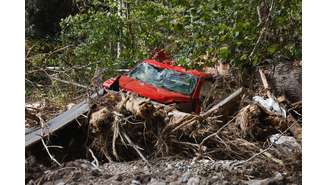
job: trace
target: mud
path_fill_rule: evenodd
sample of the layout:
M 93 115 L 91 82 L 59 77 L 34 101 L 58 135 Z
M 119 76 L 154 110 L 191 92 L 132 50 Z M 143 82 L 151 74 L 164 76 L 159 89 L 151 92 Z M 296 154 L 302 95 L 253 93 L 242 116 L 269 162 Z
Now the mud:
M 255 182 L 274 177 L 277 173 L 283 177 L 276 180 L 271 184 L 301 184 L 301 171 L 288 171 L 288 165 L 282 167 L 267 161 L 256 160 L 251 163 L 247 163 L 239 167 L 232 166 L 239 161 L 227 160 L 212 161 L 207 159 L 197 161 L 193 159 L 181 159 L 170 157 L 150 161 L 151 167 L 148 167 L 143 161 L 117 162 L 106 163 L 96 167 L 86 160 L 76 160 L 65 163 L 63 167 L 58 167 L 42 172 L 40 177 L 34 180 L 30 180 L 27 184 L 79 184 L 83 185 L 96 184 L 146 184 L 150 185 L 159 184 L 225 184 L 256 184 Z

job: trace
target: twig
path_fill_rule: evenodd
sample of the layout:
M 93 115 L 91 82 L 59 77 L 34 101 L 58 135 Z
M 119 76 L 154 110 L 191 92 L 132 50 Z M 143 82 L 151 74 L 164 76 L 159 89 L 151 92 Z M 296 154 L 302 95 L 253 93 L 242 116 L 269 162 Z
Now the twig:
M 58 148 L 63 149 L 64 147 L 56 145 L 52 145 L 50 146 L 46 146 L 49 148 Z
M 60 79 L 53 77 L 50 75 L 49 74 L 49 79 L 50 77 L 53 81 L 54 80 L 64 83 L 69 84 L 80 87 L 87 89 L 91 89 L 87 87 L 87 86 L 79 84 L 75 82 L 72 82 Z
M 297 101 L 299 102 L 292 103 L 291 106 L 297 106 L 302 104 L 302 101 Z
M 82 125 L 78 119 L 75 119 L 75 120 L 78 124 L 81 128 L 82 126 Z
M 268 26 L 267 24 L 269 20 L 269 18 L 271 14 L 273 8 L 274 0 L 272 0 L 271 3 L 268 15 L 267 15 L 264 25 L 265 26 L 261 29 L 260 34 L 257 40 L 255 45 L 252 50 L 248 58 L 250 59 L 253 55 L 260 42 L 260 40 L 261 40 L 264 33 Z
M 133 122 L 128 119 L 131 118 L 130 116 L 126 118 L 122 117 L 123 120 L 127 123 L 129 123 L 133 125 L 144 124 L 145 122 L 146 121 Z
M 123 133 L 122 133 L 124 137 L 128 142 L 136 151 L 138 154 L 147 165 L 150 166 L 150 163 L 148 161 L 140 151 L 138 148 L 131 140 L 124 131 Z
M 280 136 L 276 138 L 266 149 L 262 150 L 258 153 L 255 154 L 246 160 L 236 163 L 235 166 L 240 166 L 240 165 L 248 162 L 252 160 L 258 156 L 266 152 L 281 138 L 289 129 L 295 125 L 295 123 L 294 123 L 291 125 L 279 135 Z
M 25 81 L 29 82 L 29 83 L 35 87 L 42 87 L 44 86 L 40 84 L 32 81 L 26 78 L 25 77 Z
M 61 48 L 59 48 L 49 53 L 48 54 L 47 58 L 48 58 L 52 55 L 56 53 L 64 50 L 75 45 L 71 44 L 66 46 L 65 46 Z
M 226 127 L 232 122 L 236 119 L 236 116 L 234 117 L 220 128 L 217 132 L 211 134 L 204 138 L 200 144 L 199 143 L 200 148 L 200 150 L 205 141 L 214 136 L 216 136 Z
M 39 118 L 41 126 L 41 134 L 40 138 L 42 143 L 48 154 L 51 160 L 52 160 L 57 164 L 60 166 L 62 166 L 51 154 L 49 150 L 49 148 L 62 148 L 60 149 L 64 148 L 61 146 L 57 146 L 55 145 L 51 146 L 47 146 L 45 143 L 43 138 L 44 136 L 45 135 L 43 130 L 45 129 L 45 126 L 47 127 L 47 124 L 46 126 L 45 123 L 45 122 L 39 114 L 35 115 Z M 49 129 L 48 132 L 45 134 L 49 137 L 50 136 L 49 133 Z
M 294 110 L 292 110 L 293 112 L 299 116 L 301 116 L 303 115 L 298 112 Z
M 57 164 L 60 166 L 61 166 L 63 165 L 59 163 L 51 154 L 49 150 L 47 145 L 45 143 L 42 137 L 41 138 L 42 143 L 48 154 L 51 160 L 52 160 Z
M 35 46 L 34 43 L 29 49 L 26 54 L 25 58 L 28 58 L 29 55 L 32 50 Z
M 40 122 L 41 130 L 41 138 L 46 135 L 48 136 L 48 140 L 50 135 L 49 133 L 50 133 L 48 125 L 46 123 L 39 113 L 37 113 L 36 116 L 36 118 L 37 116 Z M 44 131 L 46 128 L 46 134 Z
M 179 126 L 175 127 L 171 132 L 171 133 L 176 131 L 185 126 L 189 124 L 191 125 L 195 123 L 197 120 L 201 119 L 201 117 L 192 115 L 190 116 L 188 116 L 188 117 L 181 120 L 180 122 L 182 122 Z
M 98 160 L 91 149 L 89 147 L 89 150 L 88 150 L 91 154 L 94 160 L 90 163 L 99 170 L 100 170 L 99 167 L 99 161 Z

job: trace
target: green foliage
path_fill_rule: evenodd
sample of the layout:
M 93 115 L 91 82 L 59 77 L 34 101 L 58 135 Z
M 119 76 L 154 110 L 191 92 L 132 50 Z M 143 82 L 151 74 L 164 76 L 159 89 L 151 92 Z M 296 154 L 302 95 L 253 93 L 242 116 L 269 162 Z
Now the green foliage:
M 94 0 L 88 1 L 76 0 L 76 5 L 80 11 L 61 20 L 61 32 L 54 48 L 72 46 L 48 57 L 41 53 L 35 56 L 32 63 L 36 65 L 50 65 L 62 67 L 85 66 L 91 67 L 77 70 L 71 70 L 69 76 L 60 76 L 60 77 L 85 84 L 92 76 L 96 66 L 104 67 L 109 70 L 107 77 L 116 75 L 113 69 L 130 67 L 139 61 L 147 57 L 155 49 L 165 49 L 179 65 L 191 68 L 197 68 L 212 65 L 219 60 L 232 63 L 237 66 L 252 65 L 257 65 L 266 59 L 278 60 L 282 57 L 292 60 L 301 58 L 301 0 L 275 0 L 270 13 L 271 0 L 168 0 L 164 1 L 156 0 L 151 1 L 137 0 Z M 258 7 L 261 11 L 261 23 L 259 22 Z M 261 30 L 265 30 L 262 35 Z
M 266 2 L 267 12 L 270 7 L 272 1 L 247 0 L 226 0 L 216 1 L 212 0 L 194 1 L 189 0 L 179 1 L 173 0 L 167 1 L 109 1 L 93 0 L 83 13 L 68 17 L 62 21 L 62 39 L 66 44 L 75 43 L 74 56 L 74 62 L 101 61 L 108 66 L 119 66 L 133 63 L 145 57 L 155 48 L 164 48 L 170 52 L 173 57 L 181 65 L 190 67 L 195 66 L 200 62 L 199 56 L 208 53 L 212 57 L 239 65 L 248 64 L 256 64 L 267 58 L 273 58 L 281 55 L 291 59 L 301 59 L 301 0 L 286 1 L 282 0 L 274 1 L 273 7 L 268 19 L 268 24 L 264 23 L 266 17 L 262 17 L 262 24 L 259 24 L 257 9 L 261 2 Z M 256 47 L 252 56 L 250 54 L 254 47 L 264 25 L 267 28 Z M 117 43 L 120 43 L 121 52 L 117 58 Z M 123 4 L 119 15 L 119 2 Z

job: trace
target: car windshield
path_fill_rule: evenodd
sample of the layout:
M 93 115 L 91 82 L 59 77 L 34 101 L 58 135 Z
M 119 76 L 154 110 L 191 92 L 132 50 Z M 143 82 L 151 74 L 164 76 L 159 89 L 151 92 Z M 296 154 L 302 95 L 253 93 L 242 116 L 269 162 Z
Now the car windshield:
M 156 68 L 153 66 L 147 63 L 142 62 L 144 63 L 139 64 L 136 68 L 129 73 L 129 76 L 133 78 L 150 84 L 154 86 L 166 89 L 172 91 L 184 94 L 185 95 L 191 95 L 196 85 L 197 79 L 196 77 L 190 74 L 187 74 L 171 70 L 165 69 Z

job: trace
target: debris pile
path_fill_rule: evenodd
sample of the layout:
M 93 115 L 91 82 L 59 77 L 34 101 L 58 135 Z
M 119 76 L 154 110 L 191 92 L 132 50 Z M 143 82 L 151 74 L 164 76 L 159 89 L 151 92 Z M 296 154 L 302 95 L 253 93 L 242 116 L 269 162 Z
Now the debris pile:
M 60 106 L 58 106 L 49 101 L 45 99 L 43 101 L 39 101 L 32 103 L 25 103 L 25 127 L 27 128 L 31 128 L 36 127 L 40 125 L 40 123 L 44 123 L 51 118 L 56 116 L 57 115 L 62 111 Z
M 231 165 L 231 169 L 254 164 L 260 160 L 265 164 L 271 165 L 272 171 L 271 176 L 262 177 L 262 181 L 251 178 L 241 181 L 247 184 L 267 184 L 278 181 L 287 183 L 294 181 L 293 179 L 285 180 L 300 173 L 301 148 L 302 136 L 301 107 L 302 102 L 288 102 L 284 96 L 275 97 L 270 88 L 264 72 L 260 70 L 261 81 L 264 87 L 252 94 L 250 90 L 243 88 L 235 88 L 220 101 L 215 101 L 215 104 L 206 104 L 207 108 L 199 114 L 192 114 L 179 111 L 172 106 L 160 104 L 131 93 L 116 92 L 110 91 L 105 95 L 97 99 L 91 107 L 87 120 L 80 125 L 87 130 L 87 139 L 81 147 L 85 147 L 87 157 L 92 163 L 94 167 L 98 168 L 100 164 L 136 160 L 141 159 L 151 169 L 153 165 L 152 161 L 164 157 L 182 157 L 195 160 L 208 160 L 212 161 L 223 160 L 231 160 L 236 161 Z M 199 177 L 192 177 L 193 181 L 199 182 Z

